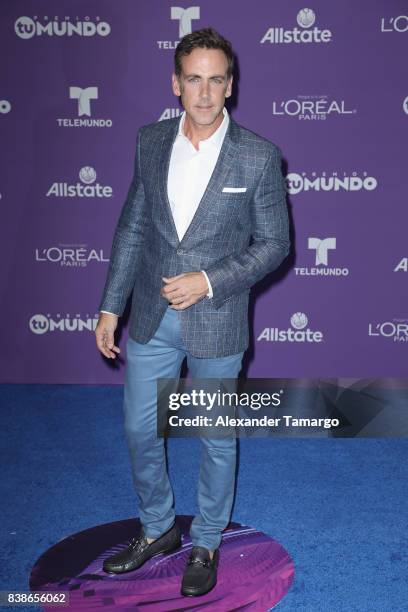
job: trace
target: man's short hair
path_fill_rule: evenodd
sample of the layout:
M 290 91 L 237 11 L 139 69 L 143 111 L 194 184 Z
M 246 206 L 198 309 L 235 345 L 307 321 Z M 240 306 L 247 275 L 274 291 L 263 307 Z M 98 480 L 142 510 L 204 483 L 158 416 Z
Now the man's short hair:
M 234 65 L 234 54 L 231 43 L 222 36 L 213 28 L 202 28 L 184 36 L 180 41 L 176 48 L 174 57 L 175 71 L 176 76 L 180 78 L 182 69 L 181 62 L 182 57 L 190 54 L 193 50 L 197 48 L 218 49 L 224 52 L 228 62 L 227 75 L 228 80 L 232 76 Z

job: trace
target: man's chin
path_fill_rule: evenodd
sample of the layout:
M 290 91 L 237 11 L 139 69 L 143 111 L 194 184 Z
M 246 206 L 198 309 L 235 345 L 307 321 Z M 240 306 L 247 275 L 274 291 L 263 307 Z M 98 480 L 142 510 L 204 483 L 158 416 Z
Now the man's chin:
M 211 111 L 204 112 L 195 110 L 193 113 L 190 113 L 192 118 L 197 125 L 208 126 L 214 123 L 222 111 L 215 111 L 212 108 Z

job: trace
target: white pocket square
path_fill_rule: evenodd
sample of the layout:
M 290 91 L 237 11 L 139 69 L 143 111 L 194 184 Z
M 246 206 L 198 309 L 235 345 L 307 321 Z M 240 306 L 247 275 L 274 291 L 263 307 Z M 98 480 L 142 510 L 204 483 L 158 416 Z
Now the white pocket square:
M 224 187 L 222 191 L 226 193 L 239 193 L 246 192 L 247 188 L 245 187 Z

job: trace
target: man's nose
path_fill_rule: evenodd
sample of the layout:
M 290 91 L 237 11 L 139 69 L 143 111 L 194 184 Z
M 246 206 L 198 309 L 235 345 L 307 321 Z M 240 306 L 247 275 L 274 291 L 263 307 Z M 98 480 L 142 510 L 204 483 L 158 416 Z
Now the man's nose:
M 201 83 L 200 94 L 202 98 L 206 98 L 209 97 L 210 91 L 210 86 L 209 82 L 204 81 Z

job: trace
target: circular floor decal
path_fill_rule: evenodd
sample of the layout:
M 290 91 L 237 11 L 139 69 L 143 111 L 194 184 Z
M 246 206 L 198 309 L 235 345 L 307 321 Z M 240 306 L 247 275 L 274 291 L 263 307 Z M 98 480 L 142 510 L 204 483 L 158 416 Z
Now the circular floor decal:
M 126 546 L 139 530 L 140 524 L 137 518 L 106 524 L 89 529 L 63 539 L 43 554 L 34 565 L 30 579 L 30 589 L 34 591 L 60 593 L 69 592 L 69 605 L 59 607 L 42 605 L 44 610 L 74 610 L 87 611 L 102 610 L 109 612 L 124 610 L 163 612 L 190 610 L 210 610 L 214 612 L 225 612 L 241 609 L 263 612 L 268 611 L 282 599 L 292 584 L 294 573 L 294 564 L 285 549 L 270 537 L 256 529 L 231 522 L 224 532 L 221 546 L 217 585 L 212 591 L 201 597 L 185 597 L 180 594 L 181 579 L 192 544 L 188 534 L 192 516 L 176 516 L 183 533 L 182 547 L 168 556 L 159 555 L 151 559 L 137 570 L 121 575 L 108 575 L 102 569 L 103 560 Z

